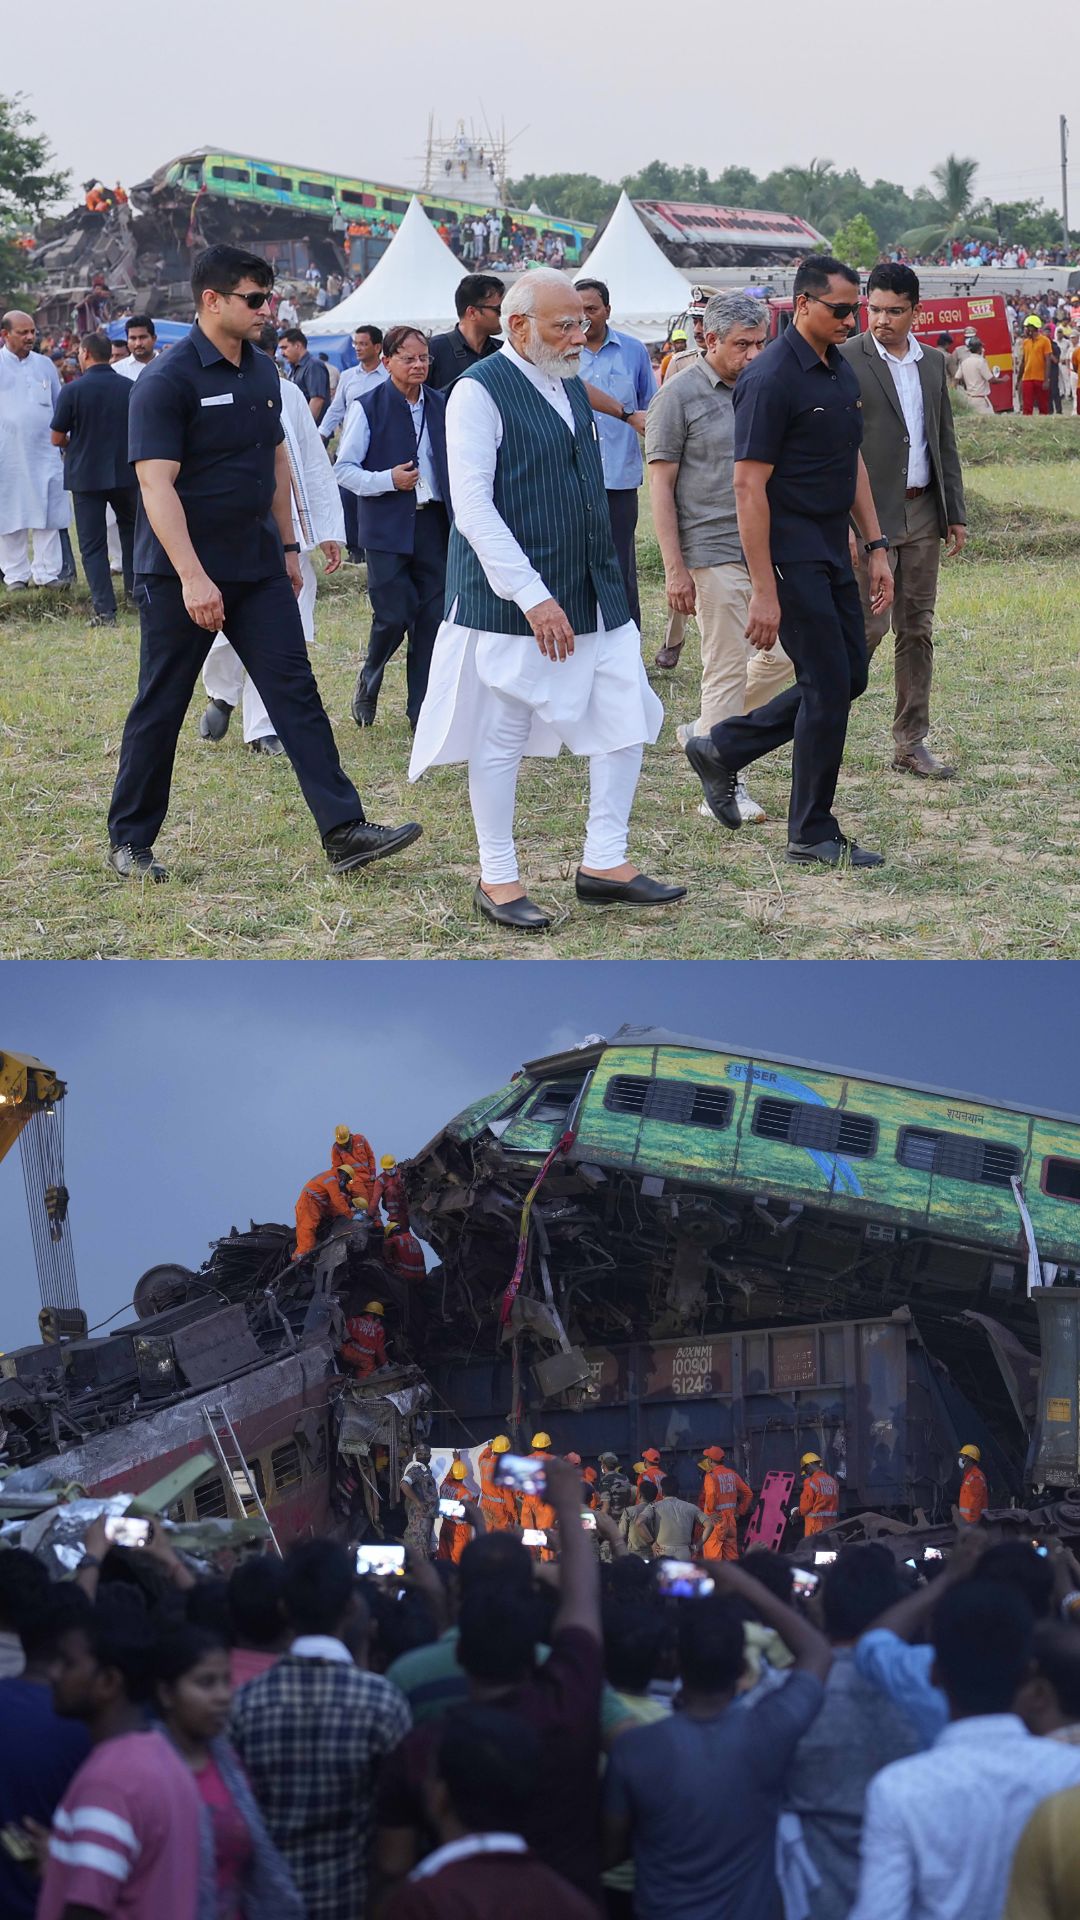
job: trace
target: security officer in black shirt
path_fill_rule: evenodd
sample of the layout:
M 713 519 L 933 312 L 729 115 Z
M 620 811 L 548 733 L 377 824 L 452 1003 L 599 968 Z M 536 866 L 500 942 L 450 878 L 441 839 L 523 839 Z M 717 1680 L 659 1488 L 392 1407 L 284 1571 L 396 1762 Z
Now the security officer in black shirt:
M 427 386 L 447 393 L 463 372 L 483 358 L 500 349 L 501 305 L 505 290 L 503 282 L 496 277 L 481 273 L 464 275 L 455 292 L 455 306 L 458 317 L 457 325 L 448 333 L 433 336 L 430 342 L 430 361 Z
M 742 824 L 734 793 L 739 772 L 754 760 L 790 741 L 794 742 L 787 859 L 799 864 L 879 866 L 883 857 L 847 840 L 831 811 L 843 755 L 850 703 L 867 685 L 867 653 L 859 590 L 851 565 L 848 521 L 854 521 L 867 551 L 871 605 L 876 613 L 890 606 L 894 592 L 886 539 L 882 536 L 861 452 L 862 424 L 859 383 L 838 348 L 854 329 L 858 305 L 858 276 L 829 255 L 804 260 L 795 276 L 792 322 L 743 374 L 734 390 L 735 490 L 740 536 L 752 587 L 746 636 L 753 646 L 768 650 L 782 629 L 783 646 L 795 666 L 796 684 L 748 714 L 727 719 L 685 746 L 714 815 L 732 829 Z
M 78 354 L 83 376 L 61 388 L 52 420 L 52 442 L 65 449 L 64 475 L 66 488 L 71 492 L 80 551 L 94 608 L 91 626 L 115 626 L 116 602 L 108 559 L 106 509 L 113 506 L 120 540 L 123 578 L 129 597 L 133 590 L 133 544 L 138 494 L 135 472 L 128 459 L 128 419 L 133 383 L 111 369 L 111 342 L 101 333 L 90 333 L 81 340 Z
M 302 580 L 293 529 L 289 466 L 282 425 L 279 377 L 273 363 L 251 344 L 264 327 L 273 273 L 267 261 L 229 246 L 214 246 L 195 256 L 192 284 L 197 320 L 188 337 L 146 368 L 131 396 L 129 448 L 141 491 L 135 539 L 135 595 L 142 621 L 139 689 L 125 726 L 109 819 L 110 863 L 119 876 L 166 880 L 168 872 L 153 857 L 153 845 L 167 812 L 176 742 L 211 640 L 223 628 L 260 693 L 319 828 L 333 871 L 342 872 L 397 851 L 420 837 L 420 826 L 381 827 L 367 822 L 356 790 L 345 776 L 308 659 L 296 599 Z

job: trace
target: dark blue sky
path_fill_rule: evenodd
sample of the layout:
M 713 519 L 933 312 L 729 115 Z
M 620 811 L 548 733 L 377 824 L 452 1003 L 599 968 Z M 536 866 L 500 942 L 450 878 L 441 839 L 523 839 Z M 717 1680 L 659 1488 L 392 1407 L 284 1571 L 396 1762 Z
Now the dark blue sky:
M 35 1054 L 67 1081 L 67 1177 L 81 1297 L 92 1323 L 127 1303 L 142 1271 L 166 1259 L 197 1267 L 211 1239 L 252 1218 L 290 1220 L 302 1182 L 327 1165 L 334 1124 L 343 1120 L 369 1135 L 376 1153 L 413 1153 L 470 1100 L 506 1081 L 523 1060 L 628 1023 L 664 1025 L 736 1048 L 771 1052 L 1065 1112 L 1080 1112 L 1080 1003 L 1076 968 L 1062 963 L 631 963 L 7 963 L 0 971 L 0 1048 Z M 0 1237 L 5 1250 L 0 1349 L 34 1340 L 39 1303 L 17 1149 L 0 1166 Z

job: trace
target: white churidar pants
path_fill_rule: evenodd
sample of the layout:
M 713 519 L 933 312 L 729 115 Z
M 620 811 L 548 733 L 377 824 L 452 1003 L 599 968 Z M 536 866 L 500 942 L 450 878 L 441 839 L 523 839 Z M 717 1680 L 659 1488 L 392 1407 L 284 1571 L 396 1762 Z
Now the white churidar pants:
M 62 567 L 62 550 L 59 530 L 22 529 L 0 535 L 0 569 L 8 586 L 27 584 L 32 579 L 36 585 L 50 585 L 58 580 Z M 31 539 L 33 544 L 33 562 L 31 568 L 30 547 Z
M 274 730 L 258 690 L 250 676 L 246 675 L 242 664 L 224 633 L 217 633 L 205 661 L 202 676 L 205 691 L 210 699 L 221 699 L 233 707 L 243 703 L 243 739 L 246 744 L 273 735 Z M 310 648 L 314 637 L 314 614 L 317 585 L 317 577 L 308 552 L 299 555 L 303 584 L 297 602 L 301 618 L 306 646 Z
M 111 573 L 122 574 L 122 554 L 117 521 L 113 507 L 109 503 L 106 508 L 107 549 Z

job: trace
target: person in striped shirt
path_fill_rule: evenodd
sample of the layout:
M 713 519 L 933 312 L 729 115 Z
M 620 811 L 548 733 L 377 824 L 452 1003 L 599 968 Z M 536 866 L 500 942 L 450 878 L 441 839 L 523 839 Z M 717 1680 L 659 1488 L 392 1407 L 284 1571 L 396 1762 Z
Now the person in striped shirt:
M 197 1920 L 201 1806 L 193 1776 L 163 1733 L 146 1730 L 141 1703 L 149 1686 L 152 1646 L 149 1624 L 131 1605 L 130 1596 L 118 1594 L 101 1597 L 85 1620 L 60 1636 L 52 1684 L 56 1712 L 85 1724 L 92 1740 L 92 1751 L 74 1776 L 54 1814 L 36 1920 L 92 1920 L 92 1916 L 117 1916 L 117 1920 Z

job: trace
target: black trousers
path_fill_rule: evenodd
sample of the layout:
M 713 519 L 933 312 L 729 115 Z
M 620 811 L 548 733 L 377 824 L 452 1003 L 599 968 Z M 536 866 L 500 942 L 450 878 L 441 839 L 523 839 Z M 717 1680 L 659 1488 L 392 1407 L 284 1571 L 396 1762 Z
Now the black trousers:
M 639 501 L 637 488 L 625 489 L 608 489 L 607 494 L 611 529 L 619 566 L 624 582 L 632 619 L 640 629 L 641 619 L 636 564 L 635 534 L 638 518 Z
M 358 496 L 348 489 L 339 487 L 338 490 L 343 509 L 345 526 L 345 543 L 347 554 L 354 556 L 361 550 L 358 529 Z
M 217 582 L 224 601 L 224 630 L 263 698 L 274 730 L 283 743 L 320 833 L 365 816 L 358 795 L 341 768 L 336 745 L 308 659 L 298 607 L 285 573 L 255 581 Z M 177 739 L 213 635 L 193 622 L 184 607 L 180 582 L 175 575 L 136 575 L 135 594 L 142 622 L 138 695 L 126 720 L 109 817 L 110 844 L 152 847 L 167 813 Z
M 787 563 L 774 569 L 780 606 L 782 644 L 795 666 L 796 682 L 762 707 L 719 723 L 711 729 L 711 737 L 724 762 L 737 770 L 792 740 L 793 744 L 792 784 L 789 811 L 789 841 L 810 845 L 841 837 L 840 828 L 831 811 L 844 750 L 850 703 L 867 688 L 868 658 L 859 589 L 849 564 L 823 562 Z
M 133 543 L 138 486 L 127 488 L 74 492 L 72 498 L 80 551 L 95 613 L 109 617 L 116 614 L 116 603 L 108 557 L 106 510 L 110 504 L 115 512 L 121 548 L 122 568 L 125 591 L 130 596 L 133 591 Z
M 367 548 L 367 587 L 373 615 L 369 645 L 361 673 L 364 694 L 373 706 L 377 702 L 385 668 L 407 635 L 407 717 L 414 728 L 426 693 L 434 641 L 443 613 L 449 522 L 445 508 L 436 501 L 416 512 L 413 554 L 406 555 Z

